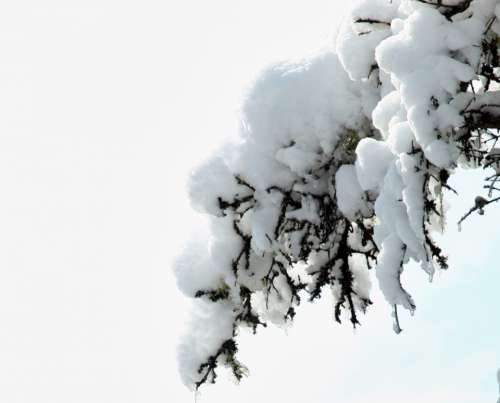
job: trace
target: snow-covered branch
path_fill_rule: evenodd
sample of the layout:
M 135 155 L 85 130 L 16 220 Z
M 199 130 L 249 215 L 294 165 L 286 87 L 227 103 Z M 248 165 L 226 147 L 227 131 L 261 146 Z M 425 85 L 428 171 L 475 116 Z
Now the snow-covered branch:
M 228 366 L 238 380 L 247 370 L 236 358 L 239 328 L 257 329 L 271 322 L 283 326 L 291 322 L 303 300 L 315 301 L 327 289 L 335 296 L 334 317 L 339 323 L 346 317 L 355 327 L 370 304 L 371 279 L 376 281 L 394 312 L 395 330 L 401 331 L 402 310 L 398 311 L 398 305 L 413 312 L 417 305 L 402 283 L 401 276 L 407 263 L 413 259 L 431 278 L 436 270 L 448 268 L 447 257 L 432 237 L 445 228 L 444 192 L 453 190 L 447 182 L 457 166 L 478 167 L 495 171 L 487 180 L 488 198 L 499 189 L 500 148 L 496 147 L 500 125 L 500 62 L 498 54 L 500 7 L 495 0 L 363 0 L 353 10 L 339 31 L 335 49 L 297 63 L 282 63 L 265 70 L 249 92 L 242 110 L 243 120 L 237 142 L 227 146 L 198 168 L 190 180 L 190 197 L 194 207 L 210 216 L 211 239 L 187 246 L 177 265 L 179 287 L 195 301 L 195 319 L 181 349 L 181 373 L 186 384 L 193 388 L 215 381 L 217 364 Z M 497 200 L 480 197 L 466 216 Z M 374 266 L 374 277 L 368 270 Z

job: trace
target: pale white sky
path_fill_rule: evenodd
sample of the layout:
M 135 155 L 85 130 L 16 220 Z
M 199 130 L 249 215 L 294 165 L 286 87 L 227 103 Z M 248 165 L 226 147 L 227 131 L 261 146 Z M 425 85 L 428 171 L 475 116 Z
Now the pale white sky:
M 0 246 L 0 403 L 117 402 L 192 402 L 194 397 L 179 381 L 174 350 L 188 316 L 189 302 L 177 291 L 169 262 L 201 219 L 189 209 L 182 184 L 190 168 L 237 128 L 237 106 L 245 88 L 258 71 L 273 60 L 301 56 L 328 45 L 346 4 L 329 0 L 293 1 L 289 0 L 139 1 L 9 1 L 0 1 Z M 222 373 L 218 385 L 206 388 L 197 401 L 209 403 L 264 401 L 365 403 L 494 401 L 497 395 L 495 371 L 499 365 L 498 286 L 500 279 L 495 247 L 499 239 L 487 223 L 499 222 L 500 209 L 493 209 L 484 217 L 473 217 L 460 235 L 452 222 L 469 207 L 466 200 L 453 209 L 447 240 L 451 269 L 429 285 L 424 274 L 409 268 L 408 281 L 418 306 L 415 318 L 402 315 L 404 333 L 394 336 L 387 308 L 376 294 L 377 303 L 357 331 L 334 323 L 329 300 L 300 309 L 296 324 L 291 330 L 268 329 L 257 336 L 241 335 L 241 357 L 252 373 L 237 387 Z M 473 181 L 464 179 L 457 186 L 466 191 Z

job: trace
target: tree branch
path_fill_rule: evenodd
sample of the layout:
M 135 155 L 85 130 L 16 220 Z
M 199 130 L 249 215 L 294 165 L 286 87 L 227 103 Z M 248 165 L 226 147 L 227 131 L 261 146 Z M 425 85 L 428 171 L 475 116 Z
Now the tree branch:
M 468 121 L 476 128 L 491 129 L 500 129 L 500 91 L 493 91 L 478 95 L 473 95 L 473 97 L 463 111 L 463 114 Z

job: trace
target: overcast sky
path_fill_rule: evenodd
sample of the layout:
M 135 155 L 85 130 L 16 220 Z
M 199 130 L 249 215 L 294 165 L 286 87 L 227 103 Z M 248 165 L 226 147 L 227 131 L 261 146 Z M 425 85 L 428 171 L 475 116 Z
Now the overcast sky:
M 326 0 L 295 1 L 291 0 L 135 1 L 88 0 L 6 1 L 0 1 L 0 397 L 1 403 L 131 402 L 194 402 L 194 395 L 181 385 L 176 366 L 176 346 L 189 315 L 189 302 L 177 291 L 170 263 L 188 236 L 202 225 L 202 219 L 189 209 L 183 185 L 189 169 L 235 131 L 239 101 L 246 87 L 262 68 L 274 60 L 303 56 L 331 44 L 336 25 L 345 11 L 345 2 Z M 458 234 L 455 223 L 475 197 L 474 180 L 462 175 L 455 185 L 463 194 L 462 202 L 453 197 L 449 231 L 443 242 L 450 254 L 450 271 L 438 275 L 430 285 L 424 273 L 411 266 L 404 275 L 418 306 L 414 318 L 402 313 L 403 334 L 393 334 L 388 310 L 375 288 L 375 305 L 358 330 L 334 323 L 330 299 L 300 309 L 293 329 L 267 329 L 256 336 L 243 334 L 240 339 L 241 359 L 250 369 L 250 376 L 238 386 L 222 373 L 217 385 L 205 388 L 197 400 L 204 403 L 247 402 L 383 403 L 402 402 L 494 402 L 498 394 L 495 373 L 500 363 L 498 311 L 500 274 L 497 247 L 500 238 L 493 224 L 500 221 L 500 206 L 493 206 L 484 217 L 473 216 Z

